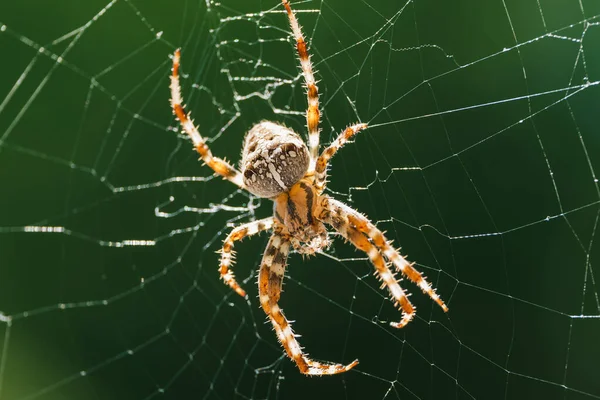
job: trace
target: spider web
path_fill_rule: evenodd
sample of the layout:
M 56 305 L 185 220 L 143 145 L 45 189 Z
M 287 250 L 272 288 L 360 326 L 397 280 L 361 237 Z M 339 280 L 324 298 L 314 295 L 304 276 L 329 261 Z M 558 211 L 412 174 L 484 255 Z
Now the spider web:
M 151 398 L 254 399 L 329 398 L 368 399 L 599 399 L 600 311 L 597 226 L 600 213 L 598 110 L 600 103 L 600 4 L 593 1 L 555 2 L 547 0 L 352 2 L 314 0 L 292 3 L 309 43 L 321 94 L 322 143 L 327 144 L 349 123 L 365 121 L 371 125 L 333 159 L 328 193 L 369 216 L 429 278 L 451 310 L 445 314 L 407 280 L 402 282 L 418 309 L 416 320 L 400 331 L 387 324 L 400 316 L 374 277 L 367 258 L 336 237 L 332 248 L 312 259 L 291 255 L 281 303 L 307 352 L 316 359 L 347 363 L 358 357 L 360 363 L 351 373 L 308 380 L 284 355 L 257 301 L 256 272 L 267 238 L 266 234 L 237 244 L 236 273 L 250 297 L 245 302 L 219 281 L 217 250 L 231 226 L 270 215 L 272 203 L 252 197 L 210 174 L 179 131 L 168 105 L 169 54 L 182 46 L 182 85 L 188 107 L 215 154 L 237 162 L 244 132 L 260 119 L 277 120 L 303 133 L 306 100 L 286 17 L 278 1 L 170 1 L 97 0 L 81 2 L 3 2 L 0 7 L 0 254 L 0 399 L 147 399 Z

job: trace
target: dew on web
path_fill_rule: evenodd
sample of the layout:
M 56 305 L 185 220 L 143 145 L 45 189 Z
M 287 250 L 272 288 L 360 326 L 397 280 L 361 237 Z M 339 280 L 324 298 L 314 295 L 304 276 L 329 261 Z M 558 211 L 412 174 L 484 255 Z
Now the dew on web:
M 360 120 L 370 125 L 333 158 L 327 193 L 366 214 L 427 277 L 451 310 L 445 314 L 406 279 L 401 282 L 419 311 L 414 321 L 399 331 L 388 326 L 400 316 L 374 276 L 369 259 L 332 233 L 333 247 L 313 257 L 290 256 L 280 303 L 315 360 L 361 361 L 354 370 L 334 377 L 305 379 L 282 351 L 260 307 L 256 285 L 258 267 L 268 235 L 263 234 L 236 244 L 236 277 L 249 295 L 245 301 L 219 280 L 217 251 L 232 227 L 271 215 L 272 202 L 258 199 L 211 175 L 180 130 L 169 107 L 169 76 L 173 49 L 183 47 L 186 60 L 180 76 L 188 108 L 215 155 L 237 164 L 245 131 L 259 120 L 279 121 L 306 137 L 305 90 L 285 12 L 279 1 L 142 2 L 108 0 L 62 4 L 11 2 L 0 6 L 0 189 L 0 399 L 119 398 L 285 399 L 329 396 L 348 399 L 437 398 L 511 399 L 522 398 L 598 399 L 597 361 L 600 356 L 600 297 L 597 236 L 600 217 L 598 110 L 599 90 L 600 6 L 590 2 L 499 1 L 387 2 L 296 1 L 292 3 L 306 36 L 319 85 L 322 117 L 321 145 L 328 145 L 346 125 Z

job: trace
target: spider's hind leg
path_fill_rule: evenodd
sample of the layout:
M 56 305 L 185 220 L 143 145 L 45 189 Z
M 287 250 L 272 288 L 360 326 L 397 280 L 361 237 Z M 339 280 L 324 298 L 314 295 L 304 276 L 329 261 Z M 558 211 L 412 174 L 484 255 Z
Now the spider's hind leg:
M 319 148 L 319 125 L 320 117 L 318 91 L 306 42 L 302 33 L 300 26 L 288 0 L 282 0 L 282 3 L 286 10 L 292 31 L 296 41 L 296 47 L 300 62 L 307 90 L 307 94 L 308 106 L 306 114 L 311 161 L 309 168 L 309 173 L 314 170 Z
M 359 132 L 367 128 L 367 123 L 358 123 L 348 127 L 338 135 L 338 137 L 325 149 L 323 151 L 317 160 L 315 169 L 316 175 L 315 185 L 319 194 L 325 189 L 326 183 L 328 162 L 345 143 Z
M 171 105 L 174 113 L 177 117 L 183 130 L 191 139 L 197 152 L 199 153 L 203 161 L 217 174 L 235 184 L 240 188 L 245 189 L 241 173 L 224 160 L 213 156 L 208 146 L 191 119 L 189 113 L 186 113 L 183 104 L 183 99 L 179 79 L 180 55 L 180 51 L 178 48 L 173 55 L 173 63 L 170 88 L 171 90 Z

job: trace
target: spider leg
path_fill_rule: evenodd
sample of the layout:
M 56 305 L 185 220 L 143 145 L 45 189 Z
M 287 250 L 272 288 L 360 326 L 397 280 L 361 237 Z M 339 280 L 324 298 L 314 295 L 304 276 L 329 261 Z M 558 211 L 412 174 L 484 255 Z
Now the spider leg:
M 402 319 L 398 322 L 390 322 L 391 327 L 401 328 L 407 325 L 414 317 L 416 310 L 399 284 L 394 275 L 389 269 L 384 260 L 381 253 L 377 247 L 370 242 L 366 236 L 350 224 L 343 210 L 338 208 L 331 212 L 329 218 L 325 221 L 333 226 L 342 236 L 353 244 L 357 248 L 366 253 L 374 266 L 379 277 L 383 282 L 382 288 L 386 285 L 396 304 L 402 311 Z
M 190 114 L 185 112 L 179 79 L 180 53 L 180 49 L 177 49 L 173 56 L 173 63 L 170 88 L 171 90 L 171 104 L 174 113 L 177 117 L 183 129 L 191 139 L 197 152 L 199 153 L 203 161 L 217 174 L 230 181 L 243 189 L 245 188 L 241 173 L 224 160 L 213 156 L 204 139 L 190 118 Z
M 309 137 L 309 143 L 311 160 L 308 173 L 314 172 L 315 166 L 315 162 L 318 156 L 319 144 L 319 123 L 320 117 L 318 91 L 312 68 L 312 64 L 308 52 L 306 43 L 296 17 L 289 4 L 288 0 L 282 0 L 282 4 L 286 9 L 290 24 L 292 30 L 296 41 L 296 46 L 304 78 L 306 84 L 308 105 L 306 117 L 307 121 L 307 126 Z
M 358 359 L 347 365 L 327 363 L 321 363 L 310 359 L 303 352 L 292 330 L 290 323 L 286 318 L 278 304 L 281 293 L 286 261 L 289 253 L 290 243 L 288 239 L 276 232 L 271 237 L 264 253 L 259 273 L 259 294 L 261 306 L 270 319 L 278 337 L 287 354 L 296 364 L 301 372 L 308 375 L 328 375 L 346 372 L 358 364 Z
M 266 218 L 241 225 L 233 229 L 224 241 L 223 248 L 219 251 L 221 254 L 220 267 L 219 269 L 221 277 L 226 284 L 238 294 L 243 297 L 246 297 L 246 293 L 240 286 L 235 279 L 233 272 L 230 269 L 234 262 L 234 256 L 233 247 L 235 241 L 240 241 L 245 237 L 254 235 L 263 231 L 271 229 L 274 222 L 273 217 Z
M 341 132 L 338 136 L 321 154 L 316 161 L 316 169 L 315 167 L 316 176 L 315 185 L 319 194 L 322 193 L 326 185 L 327 170 L 328 162 L 347 141 L 359 132 L 367 128 L 367 124 L 363 123 L 358 123 L 347 127 L 343 132 Z
M 444 312 L 448 312 L 448 308 L 423 275 L 413 267 L 413 263 L 408 262 L 395 248 L 390 245 L 390 242 L 378 228 L 364 216 L 342 203 L 333 199 L 329 199 L 333 207 L 345 214 L 347 219 L 355 228 L 369 237 L 373 243 L 396 268 L 401 273 L 418 286 L 426 294 L 442 308 Z

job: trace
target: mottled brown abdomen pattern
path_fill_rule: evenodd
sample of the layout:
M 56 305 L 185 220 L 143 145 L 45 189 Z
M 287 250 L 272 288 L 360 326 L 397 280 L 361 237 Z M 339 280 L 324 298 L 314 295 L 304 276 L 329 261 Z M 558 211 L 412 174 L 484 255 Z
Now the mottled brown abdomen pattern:
M 298 134 L 286 127 L 272 122 L 264 121 L 253 126 L 245 137 L 242 155 L 241 167 L 244 183 L 249 191 L 257 196 L 265 198 L 272 198 L 288 190 L 303 177 L 308 169 L 310 160 L 308 149 Z

